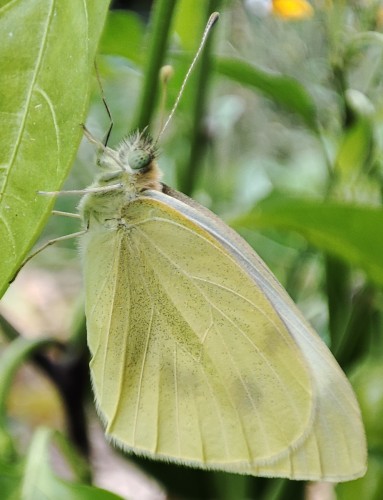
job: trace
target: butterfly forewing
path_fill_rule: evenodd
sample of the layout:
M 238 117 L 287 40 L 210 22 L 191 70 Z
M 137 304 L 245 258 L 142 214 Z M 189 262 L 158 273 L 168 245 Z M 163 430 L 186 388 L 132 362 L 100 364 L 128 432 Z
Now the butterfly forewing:
M 143 453 L 207 467 L 220 466 L 232 471 L 252 469 L 257 464 L 269 463 L 287 455 L 304 441 L 312 426 L 316 399 L 309 368 L 296 343 L 258 286 L 214 238 L 191 220 L 156 200 L 141 198 L 127 205 L 122 213 L 127 224 L 113 232 L 101 231 L 91 234 L 85 245 L 85 278 L 87 282 L 87 314 L 89 343 L 93 357 L 91 364 L 94 389 L 100 410 L 106 422 L 108 434 L 124 445 Z M 105 244 L 109 250 L 97 252 Z M 102 274 L 93 270 L 105 269 Z

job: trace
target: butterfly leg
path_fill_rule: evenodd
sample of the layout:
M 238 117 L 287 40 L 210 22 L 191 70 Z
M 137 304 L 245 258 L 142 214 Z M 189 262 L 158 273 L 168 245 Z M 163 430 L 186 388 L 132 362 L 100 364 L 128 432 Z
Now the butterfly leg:
M 78 237 L 84 234 L 88 231 L 88 228 L 84 229 L 84 230 L 73 233 L 56 238 L 50 240 L 41 246 L 36 250 L 29 255 L 22 263 L 16 273 L 10 281 L 9 283 L 12 283 L 16 278 L 18 274 L 25 265 L 33 258 L 48 247 L 60 241 L 62 241 Z

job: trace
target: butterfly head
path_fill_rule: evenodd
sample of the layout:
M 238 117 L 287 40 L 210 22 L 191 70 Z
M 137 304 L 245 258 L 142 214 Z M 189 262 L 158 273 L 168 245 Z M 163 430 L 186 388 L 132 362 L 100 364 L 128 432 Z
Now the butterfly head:
M 121 143 L 117 149 L 117 152 L 122 165 L 124 165 L 125 169 L 133 173 L 145 173 L 149 171 L 153 168 L 153 163 L 158 154 L 158 149 L 150 135 L 149 136 L 144 129 L 144 132 L 137 131 L 131 134 L 125 139 Z
M 156 158 L 158 154 L 158 148 L 151 137 L 144 130 L 143 132 L 137 131 L 130 134 L 114 149 L 106 146 L 98 160 L 98 164 L 105 172 L 98 177 L 98 183 L 111 183 L 119 180 L 125 188 L 132 192 L 138 193 L 148 189 L 162 190 L 162 186 L 160 183 L 161 173 L 157 165 Z

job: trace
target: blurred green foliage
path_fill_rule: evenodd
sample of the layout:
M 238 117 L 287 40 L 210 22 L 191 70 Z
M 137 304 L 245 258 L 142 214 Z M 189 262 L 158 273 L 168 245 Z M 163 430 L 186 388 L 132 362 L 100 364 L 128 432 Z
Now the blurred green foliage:
M 159 67 L 171 63 L 175 72 L 167 87 L 167 113 L 175 100 L 209 14 L 219 9 L 222 16 L 186 89 L 174 119 L 162 140 L 160 162 L 165 182 L 191 195 L 227 220 L 253 245 L 332 349 L 353 382 L 362 409 L 370 448 L 369 470 L 365 478 L 336 486 L 338 499 L 383 499 L 383 437 L 382 420 L 383 382 L 382 300 L 383 266 L 382 156 L 383 94 L 383 11 L 378 2 L 313 2 L 314 16 L 296 21 L 272 15 L 260 18 L 250 1 L 155 0 L 148 22 L 130 10 L 109 12 L 96 59 L 103 89 L 114 123 L 110 145 L 117 143 L 131 128 L 148 126 L 155 137 L 161 124 Z M 36 197 L 36 189 L 59 190 L 70 167 L 81 137 L 80 123 L 86 119 L 89 85 L 92 91 L 87 124 L 95 136 L 102 138 L 109 125 L 92 64 L 108 2 L 68 2 L 64 11 L 50 12 L 44 0 L 9 2 L 2 0 L 0 4 L 0 29 L 3 41 L 21 34 L 28 60 L 13 52 L 12 44 L 2 44 L 0 87 L 2 97 L 0 119 L 2 147 L 0 221 L 4 236 L 0 251 L 11 248 L 10 257 L 0 262 L 0 289 L 4 290 L 44 225 L 53 202 Z M 20 347 L 20 333 L 5 321 L 1 322 L 8 345 L 3 347 L 2 367 L 7 367 L 0 393 L 0 490 L 9 498 L 19 498 L 21 488 L 42 488 L 53 498 L 112 498 L 112 494 L 89 488 L 89 471 L 84 473 L 75 451 L 64 454 L 76 472 L 73 482 L 65 483 L 53 475 L 46 450 L 54 435 L 46 429 L 37 430 L 24 461 L 7 426 L 5 399 L 14 371 L 29 356 L 55 384 L 61 394 L 72 439 L 78 447 L 70 391 L 61 377 L 83 372 L 86 361 L 83 320 L 76 319 L 68 342 L 60 348 L 66 357 L 57 364 L 44 358 L 46 343 Z M 158 479 L 170 493 L 180 498 L 265 499 L 298 499 L 306 493 L 304 483 L 202 472 L 136 458 L 136 462 Z M 85 187 L 94 176 L 93 146 L 83 143 L 65 187 Z M 56 220 L 45 227 L 44 240 L 78 230 L 76 221 Z M 75 213 L 76 201 L 61 198 L 55 208 Z M 87 406 L 87 383 L 73 401 L 80 408 Z M 19 17 L 27 3 L 39 32 L 28 29 L 31 18 Z M 52 125 L 64 130 L 58 143 L 51 138 Z M 80 411 L 76 418 L 85 422 L 81 432 L 86 432 L 85 414 Z M 38 480 L 30 471 L 40 470 Z M 68 24 L 68 16 L 78 21 Z M 37 115 L 43 105 L 44 116 Z M 85 437 L 81 449 L 87 449 Z M 9 116 L 21 118 L 10 122 Z M 32 151 L 31 136 L 36 144 Z

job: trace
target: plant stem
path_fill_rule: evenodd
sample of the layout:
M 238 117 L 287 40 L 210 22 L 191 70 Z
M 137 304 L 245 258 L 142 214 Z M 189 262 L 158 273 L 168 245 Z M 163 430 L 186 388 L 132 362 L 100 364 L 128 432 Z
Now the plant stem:
M 194 103 L 192 114 L 193 118 L 193 128 L 190 135 L 190 140 L 191 148 L 187 166 L 180 183 L 180 190 L 189 196 L 194 189 L 201 167 L 201 160 L 205 152 L 207 144 L 207 138 L 204 132 L 202 124 L 208 88 L 208 80 L 210 72 L 210 53 L 212 42 L 211 35 L 207 41 L 199 63 L 196 68 L 195 89 L 193 101 Z M 212 12 L 219 10 L 220 0 L 210 0 L 206 6 L 206 20 Z
M 159 72 L 165 56 L 170 30 L 171 22 L 177 0 L 157 0 L 154 4 L 150 22 L 150 41 L 148 49 L 147 61 L 147 65 L 144 72 L 145 73 L 139 108 L 139 114 L 135 122 L 137 129 L 142 130 L 150 124 L 155 105 L 159 83 Z

